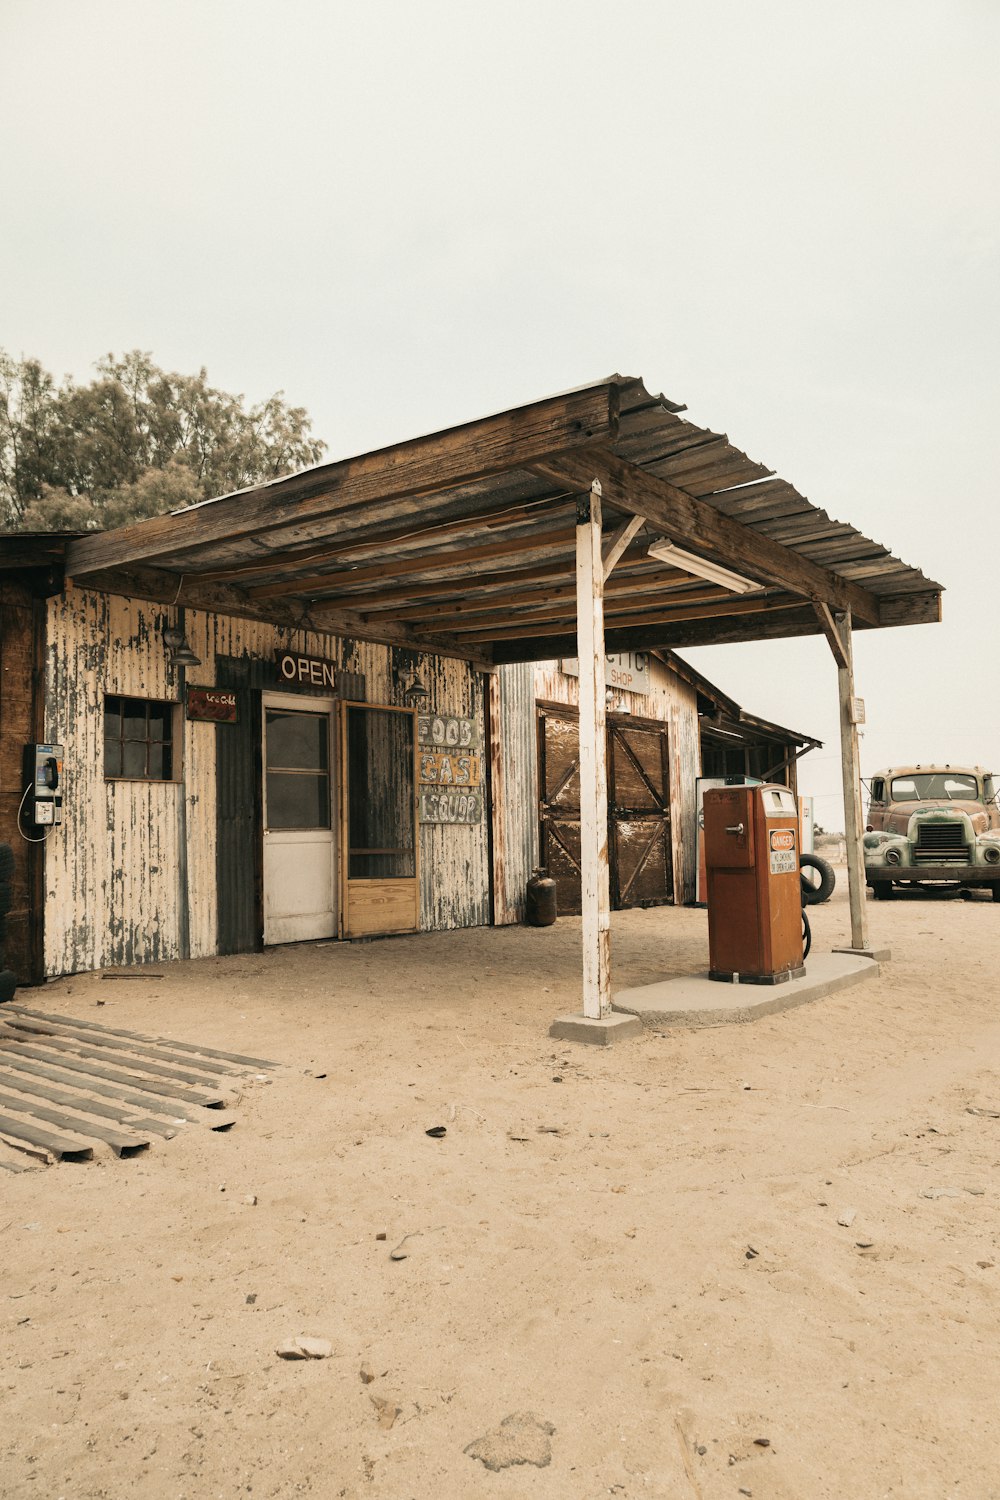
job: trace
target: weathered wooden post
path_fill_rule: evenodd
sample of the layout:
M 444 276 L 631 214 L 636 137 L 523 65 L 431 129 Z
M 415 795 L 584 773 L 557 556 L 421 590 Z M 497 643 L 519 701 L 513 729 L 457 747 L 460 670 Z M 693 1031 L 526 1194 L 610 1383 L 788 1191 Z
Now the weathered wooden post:
M 609 884 L 603 598 L 604 566 L 602 555 L 602 488 L 597 479 L 577 503 L 576 556 L 577 639 L 579 663 L 579 709 L 583 978 L 583 1014 L 590 1019 L 603 1019 L 611 1014 L 610 979 L 610 893 Z
M 853 667 L 852 624 L 850 611 L 836 614 L 835 623 L 843 654 L 837 656 L 840 714 L 841 750 L 852 948 L 861 951 L 869 950 L 866 908 L 860 766 Z

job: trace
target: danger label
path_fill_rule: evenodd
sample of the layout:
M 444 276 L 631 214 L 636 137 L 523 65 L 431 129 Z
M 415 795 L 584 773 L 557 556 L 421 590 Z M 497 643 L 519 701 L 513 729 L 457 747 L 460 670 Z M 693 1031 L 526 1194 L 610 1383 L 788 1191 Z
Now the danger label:
M 795 873 L 797 868 L 796 847 L 796 837 L 794 829 L 776 829 L 769 832 L 770 858 L 770 870 L 772 874 L 782 874 Z

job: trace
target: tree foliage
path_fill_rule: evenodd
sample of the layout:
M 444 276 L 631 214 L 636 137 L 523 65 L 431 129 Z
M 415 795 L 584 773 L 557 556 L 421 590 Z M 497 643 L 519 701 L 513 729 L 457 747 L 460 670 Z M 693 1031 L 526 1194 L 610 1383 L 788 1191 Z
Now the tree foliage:
M 0 349 L 0 527 L 5 529 L 80 530 L 117 526 L 262 482 L 318 462 L 326 446 L 311 436 L 311 421 L 303 408 L 288 406 L 281 391 L 255 406 L 209 385 L 205 368 L 191 377 L 163 371 L 141 350 L 98 361 L 96 378 L 84 386 L 66 378 L 60 386 L 36 359 L 14 360 Z

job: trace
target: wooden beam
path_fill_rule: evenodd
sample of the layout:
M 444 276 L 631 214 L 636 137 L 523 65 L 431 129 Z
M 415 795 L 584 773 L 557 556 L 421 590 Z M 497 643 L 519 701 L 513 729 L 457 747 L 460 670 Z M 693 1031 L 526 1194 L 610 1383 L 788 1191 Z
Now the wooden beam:
M 804 605 L 771 614 L 730 617 L 623 628 L 605 628 L 605 639 L 607 652 L 671 650 L 703 645 L 746 642 L 820 634 L 820 627 L 811 606 Z M 492 652 L 496 664 L 576 656 L 575 633 L 568 632 L 561 636 L 536 635 L 532 637 L 495 642 Z
M 715 619 L 736 615 L 755 615 L 799 609 L 800 602 L 785 595 L 749 599 L 727 596 L 699 605 L 652 608 L 644 612 L 634 613 L 623 609 L 614 614 L 606 613 L 605 624 L 608 631 L 630 627 L 658 627 L 690 620 Z M 555 623 L 548 632 L 542 625 L 519 625 L 513 620 L 510 624 L 490 632 L 482 628 L 457 624 L 452 628 L 462 635 L 469 629 L 477 631 L 468 638 L 474 640 L 502 641 L 531 635 L 542 637 L 549 633 L 555 636 L 560 635 L 560 627 Z M 549 651 L 544 655 L 560 654 Z
M 560 529 L 446 552 L 427 554 L 340 572 L 287 579 L 277 583 L 252 587 L 246 591 L 248 596 L 258 600 L 279 598 L 285 595 L 309 596 L 323 590 L 348 587 L 353 583 L 423 572 L 428 573 L 453 569 L 467 569 L 470 563 L 521 552 L 549 550 L 573 542 L 574 532 L 570 529 Z
M 130 568 L 95 572 L 80 582 L 79 586 L 99 592 L 141 599 L 169 606 L 181 605 L 209 612 L 264 621 L 273 625 L 361 639 L 469 661 L 480 670 L 492 671 L 492 658 L 489 650 L 443 636 L 429 635 L 389 621 L 369 622 L 364 616 L 345 611 L 317 616 L 303 601 L 275 601 L 268 605 L 257 603 L 233 585 L 200 585 L 196 579 L 154 568 Z
M 603 621 L 603 591 L 604 569 L 601 548 L 601 486 L 596 481 L 578 502 L 576 550 L 577 630 L 579 669 L 579 711 L 581 846 L 581 894 L 583 961 L 583 1016 L 602 1020 L 611 1014 L 610 963 L 610 894 L 609 890 L 604 626 Z
M 839 668 L 845 668 L 849 665 L 840 634 L 831 611 L 825 603 L 815 603 L 813 606 L 834 658 Z
M 491 594 L 486 597 L 402 609 L 394 612 L 394 619 L 432 625 L 457 626 L 460 622 L 469 623 L 478 616 L 480 625 L 495 619 L 498 623 L 515 624 L 525 620 L 555 618 L 565 615 L 575 622 L 575 584 Z M 646 607 L 667 606 L 673 590 L 655 579 L 647 584 L 644 580 L 626 577 L 618 581 L 618 593 L 627 595 L 627 604 L 639 610 L 642 598 L 650 601 Z M 674 597 L 677 606 L 731 598 L 708 585 Z M 605 584 L 605 613 L 615 602 L 615 595 L 609 596 L 611 581 Z M 363 599 L 354 599 L 354 607 L 365 609 Z M 618 609 L 623 607 L 622 600 L 617 600 Z
M 942 618 L 942 607 L 941 588 L 931 590 L 912 591 L 879 598 L 880 610 L 879 624 L 885 627 L 940 622 Z
M 850 911 L 853 949 L 866 950 L 869 946 L 866 909 L 860 762 L 855 708 L 851 615 L 846 612 L 838 614 L 835 622 L 841 643 L 845 663 L 838 668 L 842 774 L 845 815 L 845 827 Z
M 320 547 L 295 548 L 281 547 L 270 553 L 256 553 L 252 559 L 197 572 L 203 582 L 223 581 L 251 582 L 255 576 L 296 568 L 314 568 L 323 563 L 340 564 L 346 558 L 368 552 L 384 553 L 389 545 L 411 542 L 416 546 L 429 545 L 447 536 L 478 529 L 489 532 L 501 524 L 512 525 L 540 521 L 548 513 L 566 509 L 565 496 L 546 498 L 518 504 L 510 501 L 470 514 L 466 511 L 456 514 L 456 499 L 423 512 L 419 521 L 411 520 L 399 527 L 378 527 L 374 535 L 365 509 L 365 535 L 355 539 L 338 524 L 336 541 Z
M 835 609 L 848 609 L 870 624 L 879 624 L 879 604 L 874 595 L 720 512 L 715 507 L 655 475 L 608 452 L 595 451 L 584 454 L 569 453 L 531 465 L 533 471 L 550 480 L 583 488 L 596 474 L 609 501 L 617 507 L 641 515 L 680 545 L 715 554 L 724 565 L 815 601 L 823 601 Z
M 311 526 L 318 538 L 329 532 L 332 520 L 352 507 L 393 500 L 400 516 L 419 515 L 418 498 L 530 463 L 534 459 L 597 441 L 613 442 L 618 427 L 618 388 L 611 382 L 577 391 L 337 463 L 327 464 L 190 509 L 72 542 L 67 553 L 67 571 L 76 577 L 95 571 L 293 525 L 300 529 L 297 540 L 304 541 Z
M 616 565 L 639 531 L 645 523 L 644 517 L 636 515 L 623 522 L 614 535 L 603 549 L 604 580 L 607 581 Z

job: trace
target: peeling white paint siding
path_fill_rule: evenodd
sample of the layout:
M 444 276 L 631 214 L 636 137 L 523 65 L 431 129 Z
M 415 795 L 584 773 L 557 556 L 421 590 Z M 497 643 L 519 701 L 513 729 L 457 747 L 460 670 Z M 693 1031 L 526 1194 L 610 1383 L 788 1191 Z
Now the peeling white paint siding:
M 538 769 L 535 711 L 534 668 L 530 663 L 502 666 L 495 675 L 493 700 L 498 723 L 494 726 L 498 766 L 493 815 L 496 878 L 494 920 L 498 926 L 524 921 L 527 883 L 538 862 L 539 830 Z
M 168 669 L 162 639 L 163 625 L 177 621 L 177 609 L 74 588 L 48 602 L 46 665 L 46 737 L 65 746 L 64 822 L 46 846 L 45 972 L 51 976 L 113 965 L 164 961 L 180 956 L 183 862 L 179 857 L 180 798 L 184 799 L 190 956 L 210 956 L 218 950 L 216 858 L 216 735 L 225 731 L 209 723 L 187 722 L 178 706 L 176 726 L 181 751 L 173 782 L 106 781 L 103 772 L 103 706 L 106 693 L 179 702 L 178 674 Z M 270 661 L 279 647 L 335 661 L 343 670 L 364 674 L 368 703 L 402 706 L 401 663 L 415 667 L 429 693 L 428 710 L 473 718 L 483 732 L 484 679 L 464 662 L 394 650 L 384 646 L 185 609 L 183 628 L 201 666 L 187 668 L 188 684 L 214 686 L 219 656 Z M 489 921 L 488 827 L 485 820 L 477 825 L 422 825 L 420 925 L 423 930 L 485 924 Z
M 615 703 L 636 716 L 666 722 L 669 731 L 671 831 L 673 876 L 676 904 L 695 900 L 697 862 L 696 833 L 696 781 L 701 765 L 696 691 L 656 658 L 650 657 L 651 690 L 648 695 L 615 689 Z M 579 707 L 579 684 L 577 678 L 563 673 L 557 660 L 534 664 L 534 687 L 536 700 Z

